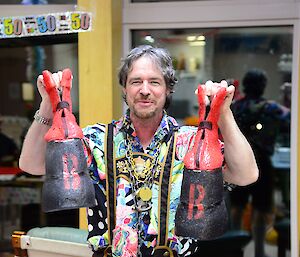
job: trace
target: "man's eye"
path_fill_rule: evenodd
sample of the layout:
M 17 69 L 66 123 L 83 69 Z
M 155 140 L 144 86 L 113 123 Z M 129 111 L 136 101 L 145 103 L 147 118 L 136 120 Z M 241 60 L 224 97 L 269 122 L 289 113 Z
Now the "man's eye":
M 161 84 L 157 81 L 151 81 L 151 84 L 155 86 L 159 86 Z
M 137 80 L 133 81 L 130 83 L 133 85 L 137 85 L 141 84 L 141 81 Z

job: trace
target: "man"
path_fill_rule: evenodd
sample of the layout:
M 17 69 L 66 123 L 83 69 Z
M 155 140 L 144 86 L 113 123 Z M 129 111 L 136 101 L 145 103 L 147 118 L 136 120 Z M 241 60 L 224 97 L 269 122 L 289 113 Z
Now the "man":
M 267 227 L 272 222 L 273 218 L 274 204 L 273 200 L 274 186 L 274 171 L 271 161 L 271 157 L 274 151 L 274 147 L 280 130 L 289 131 L 290 121 L 290 113 L 289 109 L 273 101 L 268 100 L 263 97 L 264 92 L 267 85 L 267 77 L 265 71 L 258 69 L 251 69 L 245 75 L 243 79 L 243 89 L 245 96 L 237 101 L 232 106 L 233 112 L 239 127 L 251 145 L 255 155 L 260 173 L 258 181 L 246 187 L 236 187 L 231 194 L 232 216 L 232 224 L 234 229 L 241 229 L 242 214 L 246 205 L 250 200 L 250 195 L 253 209 L 252 220 L 252 232 L 255 244 L 255 257 L 265 257 L 264 244 Z
M 167 115 L 164 110 L 169 104 L 176 80 L 171 58 L 166 50 L 149 46 L 141 46 L 132 50 L 124 60 L 119 73 L 119 81 L 122 87 L 125 101 L 129 107 L 126 115 L 118 121 L 113 121 L 113 129 L 107 139 L 107 126 L 98 123 L 83 130 L 91 153 L 87 158 L 91 176 L 95 184 L 97 205 L 88 209 L 89 229 L 89 242 L 95 252 L 95 256 L 102 256 L 103 251 L 108 245 L 112 245 L 113 256 L 152 256 L 154 248 L 159 245 L 159 237 L 166 237 L 166 244 L 158 249 L 172 249 L 168 254 L 177 254 L 183 257 L 196 251 L 195 240 L 176 236 L 175 231 L 175 215 L 180 196 L 182 177 L 184 167 L 183 159 L 189 147 L 189 142 L 198 129 L 194 127 L 179 127 L 175 120 Z M 227 95 L 221 110 L 219 125 L 224 138 L 225 147 L 226 169 L 224 173 L 224 178 L 227 182 L 242 185 L 246 185 L 257 180 L 258 174 L 256 163 L 251 148 L 235 123 L 230 107 L 231 102 L 234 92 L 234 87 L 230 85 L 227 89 Z M 35 174 L 45 173 L 45 150 L 46 144 L 43 138 L 49 127 L 45 126 L 35 120 L 26 137 L 20 160 L 20 165 L 22 169 Z M 170 192 L 169 201 L 166 226 L 166 232 L 162 231 L 159 212 L 161 201 L 159 193 L 162 189 L 160 174 L 166 174 L 166 169 L 172 170 L 169 188 Z M 37 85 L 42 96 L 42 101 L 39 114 L 46 119 L 52 119 L 51 105 L 48 96 L 43 87 L 42 77 L 38 77 Z M 113 201 L 110 197 L 108 181 L 113 172 L 117 175 L 113 179 L 117 197 L 117 206 L 111 205 Z M 105 156 L 113 154 L 115 170 L 107 173 L 108 160 Z M 206 88 L 206 95 L 215 95 L 219 85 L 214 84 Z M 54 79 L 58 81 L 59 87 L 60 74 L 53 74 Z M 174 156 L 170 145 L 172 141 L 175 149 Z M 106 150 L 105 145 L 111 145 L 111 150 Z M 34 158 L 35 165 L 30 164 Z M 174 136 L 177 132 L 176 141 Z

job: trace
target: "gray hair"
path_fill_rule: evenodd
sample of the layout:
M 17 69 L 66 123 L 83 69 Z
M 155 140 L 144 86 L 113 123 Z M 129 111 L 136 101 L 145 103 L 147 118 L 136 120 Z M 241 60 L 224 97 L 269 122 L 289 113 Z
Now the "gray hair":
M 169 53 L 166 49 L 153 47 L 149 45 L 142 45 L 135 48 L 130 51 L 126 58 L 122 59 L 122 63 L 118 74 L 119 84 L 124 87 L 126 86 L 127 77 L 129 72 L 131 71 L 133 62 L 141 57 L 146 56 L 152 59 L 157 65 L 157 66 L 161 71 L 163 75 L 166 84 L 169 89 L 173 92 L 175 84 L 178 82 L 175 76 L 175 71 L 173 67 L 172 60 Z

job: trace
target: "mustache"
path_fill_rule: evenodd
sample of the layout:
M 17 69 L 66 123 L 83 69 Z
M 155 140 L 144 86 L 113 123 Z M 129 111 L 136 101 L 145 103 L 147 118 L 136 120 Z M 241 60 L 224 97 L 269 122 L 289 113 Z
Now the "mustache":
M 135 103 L 140 101 L 144 101 L 155 102 L 153 99 L 148 96 L 143 96 L 145 97 L 140 97 L 135 99 L 134 101 Z

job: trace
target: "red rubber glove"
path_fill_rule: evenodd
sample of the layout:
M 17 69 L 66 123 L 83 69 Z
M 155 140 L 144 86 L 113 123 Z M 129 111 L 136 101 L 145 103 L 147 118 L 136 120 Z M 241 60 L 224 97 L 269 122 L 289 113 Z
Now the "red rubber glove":
M 83 134 L 81 129 L 77 123 L 75 117 L 72 113 L 72 104 L 71 99 L 70 92 L 72 85 L 72 73 L 70 69 L 64 69 L 62 75 L 61 85 L 62 93 L 62 100 L 59 94 L 54 81 L 53 81 L 51 72 L 46 70 L 42 72 L 45 86 L 47 93 L 49 94 L 53 112 L 54 114 L 53 122 L 51 127 L 45 136 L 46 141 L 58 141 L 75 138 L 83 139 Z
M 213 98 L 211 104 L 211 108 L 206 120 L 205 119 L 205 113 L 206 109 L 205 100 L 204 85 L 199 85 L 198 88 L 199 115 L 199 120 L 200 122 L 193 147 L 186 155 L 184 159 L 184 164 L 187 169 L 196 170 L 213 170 L 222 166 L 223 158 L 220 145 L 218 138 L 218 127 L 217 123 L 220 115 L 220 108 L 225 98 L 226 94 L 226 88 L 220 87 L 217 93 Z

